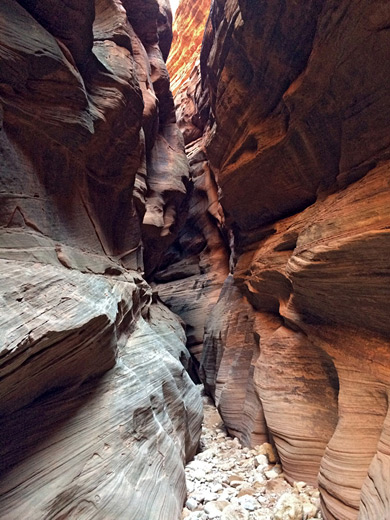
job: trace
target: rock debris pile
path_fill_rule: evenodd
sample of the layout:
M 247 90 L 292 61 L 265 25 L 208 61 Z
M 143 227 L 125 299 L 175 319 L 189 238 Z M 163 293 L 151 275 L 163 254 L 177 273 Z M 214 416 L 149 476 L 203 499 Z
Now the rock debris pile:
M 202 450 L 186 467 L 188 496 L 181 519 L 192 520 L 198 519 L 203 520 L 298 520 L 321 519 L 319 495 L 319 491 L 303 482 L 296 482 L 293 487 L 287 483 L 270 444 L 264 444 L 253 449 L 242 447 L 237 438 L 228 438 L 219 415 L 210 398 L 204 398 L 204 408 L 205 416 L 201 444 Z

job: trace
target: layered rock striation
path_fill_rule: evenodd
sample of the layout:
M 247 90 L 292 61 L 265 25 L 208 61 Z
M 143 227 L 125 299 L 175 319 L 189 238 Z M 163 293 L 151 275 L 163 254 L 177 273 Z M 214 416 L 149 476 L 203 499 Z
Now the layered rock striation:
M 390 136 L 387 128 L 390 114 L 389 9 L 384 0 L 281 2 L 213 0 L 199 55 L 207 1 L 183 2 L 178 10 L 173 51 L 169 66 L 176 94 L 176 114 L 165 64 L 172 38 L 170 8 L 164 0 L 102 0 L 57 4 L 49 0 L 3 0 L 0 6 L 0 229 L 1 315 L 0 386 L 1 442 L 0 517 L 5 518 L 111 518 L 171 520 L 179 517 L 185 495 L 184 462 L 195 454 L 200 433 L 201 401 L 185 369 L 201 379 L 218 406 L 228 432 L 238 437 L 243 445 L 252 446 L 268 441 L 274 445 L 287 479 L 320 486 L 323 517 L 329 520 L 377 520 L 389 517 L 389 322 Z
M 218 197 L 214 204 L 221 218 L 214 221 L 222 239 L 220 248 L 228 251 L 230 272 L 215 308 L 201 317 L 205 332 L 199 373 L 214 397 L 229 431 L 249 445 L 266 435 L 275 444 L 287 478 L 320 485 L 324 518 L 340 520 L 387 518 L 389 498 L 387 487 L 389 459 L 387 429 L 389 377 L 387 353 L 389 345 L 388 312 L 390 303 L 388 254 L 390 239 L 389 132 L 390 100 L 387 87 L 390 68 L 387 52 L 389 41 L 389 10 L 384 1 L 281 3 L 213 0 L 205 30 L 200 58 L 200 73 L 196 68 L 176 96 L 179 123 L 187 144 L 199 139 Z
M 198 0 L 194 2 L 183 1 L 179 3 L 173 25 L 173 35 L 172 48 L 167 62 L 167 66 L 170 75 L 172 92 L 175 96 L 182 88 L 184 83 L 189 79 L 193 69 L 200 56 L 205 23 L 209 14 L 211 1 L 209 0 Z
M 178 125 L 183 135 L 190 171 L 191 190 L 187 202 L 187 219 L 176 240 L 167 251 L 154 277 L 157 292 L 164 303 L 182 318 L 186 326 L 187 342 L 194 364 L 193 378 L 198 379 L 197 369 L 201 360 L 205 322 L 217 301 L 224 281 L 229 272 L 228 265 L 229 259 L 224 232 L 224 215 L 218 200 L 218 188 L 205 152 L 203 134 L 207 120 L 208 109 L 207 96 L 203 96 L 200 79 L 199 52 L 208 5 L 207 1 L 191 3 L 182 2 L 176 13 L 173 47 L 167 65 L 170 75 L 180 88 L 175 97 L 175 105 Z M 188 41 L 192 41 L 190 49 L 185 45 Z
M 30 518 L 168 519 L 179 518 L 185 496 L 184 464 L 197 450 L 201 421 L 201 400 L 186 371 L 189 361 L 182 322 L 163 306 L 143 278 L 154 270 L 162 253 L 174 239 L 183 218 L 188 182 L 188 165 L 176 121 L 165 61 L 172 38 L 170 6 L 153 0 L 135 2 L 104 0 L 58 4 L 49 0 L 4 0 L 0 6 L 0 260 L 1 340 L 0 351 L 0 516 L 5 519 Z

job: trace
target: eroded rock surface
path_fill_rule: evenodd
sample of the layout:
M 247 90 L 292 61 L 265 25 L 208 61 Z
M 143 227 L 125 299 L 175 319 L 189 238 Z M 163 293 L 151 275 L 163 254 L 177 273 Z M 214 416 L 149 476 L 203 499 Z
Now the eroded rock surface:
M 162 520 L 180 517 L 185 494 L 184 463 L 195 454 L 199 439 L 202 410 L 200 397 L 186 371 L 190 362 L 182 322 L 163 306 L 141 275 L 145 268 L 150 273 L 177 232 L 188 182 L 188 168 L 181 135 L 175 123 L 174 107 L 165 62 L 171 39 L 171 16 L 168 4 L 154 0 L 132 2 L 105 0 L 57 3 L 50 0 L 28 1 L 3 0 L 0 6 L 0 289 L 0 418 L 0 517 L 8 520 L 52 518 Z
M 389 361 L 386 354 L 389 346 L 388 313 L 390 306 L 389 217 L 389 133 L 390 99 L 386 86 L 390 71 L 387 55 L 389 40 L 389 10 L 384 1 L 283 3 L 214 0 L 205 30 L 199 65 L 176 96 L 177 112 L 186 143 L 200 140 L 218 196 L 218 229 L 230 254 L 229 267 L 240 294 L 227 296 L 223 289 L 207 323 L 200 373 L 219 405 L 228 429 L 250 444 L 259 430 L 259 422 L 249 420 L 243 398 L 253 386 L 258 403 L 258 417 L 264 413 L 264 433 L 275 443 L 287 479 L 319 483 L 324 518 L 340 520 L 387 518 L 388 514 L 388 421 Z M 241 309 L 247 306 L 250 310 L 244 319 Z
M 13 319 L 0 324 L 9 342 L 8 351 L 2 352 L 1 391 L 2 402 L 0 512 L 2 518 L 133 518 L 178 518 L 186 495 L 183 463 L 194 455 L 198 444 L 197 435 L 202 415 L 199 395 L 185 369 L 188 357 L 183 329 L 176 317 L 160 304 L 150 304 L 150 289 L 140 277 L 134 279 L 128 274 L 111 282 L 105 278 L 34 263 L 28 267 L 29 287 L 17 292 L 6 292 L 5 297 Z M 12 268 L 8 263 L 10 285 L 15 288 L 18 268 L 26 271 L 26 264 Z M 16 321 L 16 307 L 24 307 L 22 317 L 29 330 Z M 24 294 L 21 303 L 14 296 Z
M 67 2 L 60 8 L 52 0 L 3 0 L 0 6 L 0 256 L 3 342 L 1 352 L 2 472 L 0 511 L 3 518 L 144 518 L 166 520 L 178 517 L 185 494 L 183 462 L 194 454 L 199 434 L 200 401 L 184 369 L 200 374 L 217 403 L 228 430 L 249 447 L 268 440 L 275 445 L 287 480 L 320 484 L 323 517 L 329 520 L 376 520 L 389 517 L 389 323 L 390 135 L 387 128 L 390 115 L 389 9 L 385 0 L 283 2 L 213 1 L 198 59 L 206 2 L 182 2 L 177 20 L 192 20 L 182 34 L 187 47 L 176 45 L 170 65 L 175 82 L 178 129 L 165 61 L 171 41 L 171 13 L 165 0 Z M 302 514 L 295 496 L 281 501 L 279 516 Z M 187 339 L 180 324 L 160 302 L 159 298 L 183 318 Z M 154 286 L 154 297 L 141 276 L 144 270 Z M 228 505 L 225 517 L 234 518 L 234 504 Z M 185 340 L 194 357 L 190 362 L 184 347 Z
M 167 67 L 170 74 L 172 91 L 175 96 L 178 91 L 182 89 L 184 83 L 188 80 L 195 65 L 199 58 L 205 25 L 209 12 L 211 3 L 210 0 L 198 0 L 194 2 L 183 1 L 179 3 L 173 25 L 173 38 L 171 51 L 167 63 Z
M 208 118 L 200 116 L 202 105 L 208 114 L 207 99 L 202 96 L 198 55 L 200 47 L 200 36 L 203 32 L 208 2 L 182 3 L 177 9 L 172 54 L 168 63 L 171 77 L 176 77 L 180 88 L 175 97 L 176 114 L 178 125 L 183 135 L 190 169 L 191 192 L 187 202 L 188 212 L 186 221 L 177 238 L 163 258 L 158 270 L 154 276 L 158 293 L 164 303 L 182 318 L 186 326 L 187 345 L 193 356 L 195 368 L 199 365 L 202 356 L 203 340 L 205 323 L 218 299 L 224 281 L 229 272 L 229 264 L 228 249 L 226 244 L 227 238 L 224 234 L 224 215 L 218 200 L 218 188 L 204 149 L 203 131 Z M 194 33 L 193 44 L 188 49 L 185 44 L 188 40 L 190 33 Z

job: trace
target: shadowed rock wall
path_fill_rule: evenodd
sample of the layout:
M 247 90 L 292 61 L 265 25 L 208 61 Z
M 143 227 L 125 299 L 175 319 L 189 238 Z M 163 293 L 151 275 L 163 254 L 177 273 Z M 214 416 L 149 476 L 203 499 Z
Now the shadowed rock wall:
M 182 323 L 160 303 L 142 277 L 143 271 L 152 272 L 180 226 L 188 182 L 188 165 L 176 121 L 165 63 L 171 40 L 171 14 L 168 4 L 154 0 L 132 2 L 112 0 L 54 2 L 50 0 L 3 0 L 0 6 L 0 295 L 0 416 L 0 516 L 5 519 L 79 518 L 156 519 L 179 518 L 185 494 L 184 461 L 194 455 L 200 434 L 201 401 L 186 371 L 189 362 Z

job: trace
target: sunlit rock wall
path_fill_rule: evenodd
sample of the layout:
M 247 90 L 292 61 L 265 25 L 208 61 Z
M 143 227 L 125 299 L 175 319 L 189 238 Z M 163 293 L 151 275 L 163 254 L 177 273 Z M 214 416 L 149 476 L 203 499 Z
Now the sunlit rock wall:
M 177 231 L 188 184 L 188 168 L 181 135 L 177 128 L 165 61 L 171 40 L 171 14 L 167 4 L 153 0 L 133 2 L 110 0 L 56 3 L 49 0 L 3 0 L 0 6 L 0 295 L 1 302 L 0 403 L 0 517 L 6 519 L 78 518 L 179 519 L 185 494 L 184 463 L 196 450 L 200 433 L 201 401 L 185 369 L 189 364 L 182 323 L 160 303 L 142 277 L 145 268 L 150 274 Z
M 388 51 L 390 41 L 388 4 L 383 1 L 254 2 L 247 0 L 213 1 L 205 31 L 200 59 L 201 77 L 177 94 L 178 112 L 186 142 L 200 137 L 218 197 L 221 235 L 230 255 L 230 268 L 243 300 L 232 313 L 232 295 L 227 297 L 225 288 L 207 323 L 200 373 L 218 402 L 226 391 L 221 410 L 230 431 L 253 443 L 261 421 L 249 422 L 242 399 L 253 385 L 261 408 L 251 418 L 264 416 L 270 438 L 276 444 L 287 478 L 320 484 L 324 518 L 337 520 L 374 519 L 389 517 L 389 454 L 388 427 L 390 270 L 389 253 L 390 198 L 389 169 L 390 136 L 388 129 L 390 98 L 387 86 L 390 70 Z M 249 303 L 251 311 L 240 317 L 240 307 Z M 245 337 L 238 336 L 240 327 L 248 332 Z
M 188 80 L 195 64 L 199 59 L 205 24 L 210 10 L 211 0 L 197 0 L 192 2 L 186 1 L 180 1 L 176 13 L 175 19 L 173 23 L 173 38 L 171 51 L 167 63 L 167 67 L 170 75 L 172 92 L 176 96 L 177 92 L 182 88 L 184 82 Z

